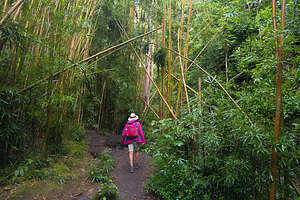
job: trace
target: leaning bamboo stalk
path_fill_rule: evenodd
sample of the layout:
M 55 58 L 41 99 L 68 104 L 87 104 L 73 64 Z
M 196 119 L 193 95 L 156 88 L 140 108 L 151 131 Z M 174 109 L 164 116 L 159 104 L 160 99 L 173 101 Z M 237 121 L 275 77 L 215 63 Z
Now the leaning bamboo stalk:
M 158 92 L 163 101 L 167 107 L 172 116 L 176 121 L 177 119 L 177 118 L 173 111 L 166 100 L 161 93 L 158 87 L 154 81 L 150 74 L 147 70 L 145 65 L 142 61 L 141 57 L 138 54 L 136 50 L 132 47 L 133 50 L 136 56 L 143 67 L 146 73 L 146 74 L 149 78 L 152 83 Z M 122 30 L 127 37 L 128 37 L 128 36 L 124 29 L 122 29 Z
M 186 98 L 188 109 L 189 112 L 191 112 L 189 102 L 189 98 L 186 84 L 185 79 L 184 67 L 182 61 L 180 54 L 180 52 L 179 52 L 180 68 L 182 82 L 183 83 L 185 92 Z M 181 82 L 178 82 L 178 84 L 181 83 Z
M 188 85 L 186 85 L 187 89 L 191 90 L 194 94 L 199 95 L 199 93 L 197 92 L 192 88 Z M 172 77 L 179 82 L 182 81 L 180 79 L 175 76 L 176 75 L 171 74 Z
M 126 41 L 116 45 L 108 48 L 93 55 L 84 59 L 61 70 L 38 81 L 25 88 L 16 93 L 18 94 L 22 93 L 37 86 L 38 85 L 43 82 L 64 72 L 71 69 L 76 66 L 80 64 L 84 63 L 96 57 L 112 50 L 134 41 L 145 36 L 146 35 L 150 34 L 153 32 L 157 31 L 162 28 L 160 27 L 158 28 L 153 30 L 130 39 Z
M 182 18 L 180 23 L 181 23 L 180 27 L 178 31 L 178 36 L 177 45 L 178 51 L 181 55 L 181 34 L 182 22 L 183 20 Z M 176 108 L 176 112 L 178 111 L 179 103 L 179 102 L 181 98 L 181 82 L 178 82 L 177 95 Z M 183 63 L 181 57 L 179 57 L 179 71 L 181 71 L 181 68 Z M 182 11 L 182 15 L 181 17 L 183 18 L 184 10 Z M 182 2 L 185 3 L 185 2 L 186 1 Z M 182 7 L 184 8 L 183 5 Z
M 182 61 L 182 59 L 179 55 L 179 70 L 181 74 L 182 84 L 183 82 L 184 87 L 185 95 L 188 107 L 189 113 L 190 111 L 189 100 L 187 88 L 185 83 L 186 75 L 187 69 L 186 71 L 187 65 L 187 61 Z M 192 4 L 191 0 L 189 1 L 189 5 L 188 20 L 187 25 L 186 40 L 184 49 L 184 53 L 185 57 L 188 53 L 189 37 L 189 29 L 191 14 Z M 176 110 L 178 109 L 179 102 L 181 99 L 181 106 L 183 99 L 181 93 L 181 82 L 178 82 L 178 93 L 177 97 Z M 179 44 L 179 48 L 178 46 L 179 51 L 178 51 L 180 55 L 181 53 L 181 35 L 182 33 L 179 33 L 179 39 L 178 37 Z M 183 19 L 184 15 L 185 1 L 185 0 L 184 1 L 182 5 L 182 13 L 181 20 L 184 20 Z M 180 28 L 180 32 L 182 31 L 182 25 L 183 21 L 182 21 L 181 21 Z
M 215 33 L 213 36 L 206 44 L 197 55 L 193 60 L 194 63 L 199 56 L 200 56 L 210 43 L 210 42 L 214 40 L 217 35 L 219 34 L 222 29 L 223 29 L 224 25 L 221 27 L 221 30 Z M 187 70 L 189 70 L 193 64 L 192 62 L 188 67 Z
M 154 110 L 149 104 L 150 103 L 146 102 L 142 97 L 143 102 L 147 105 L 147 108 L 148 106 L 150 110 L 154 113 L 156 117 L 160 120 L 160 118 L 156 112 Z
M 153 100 L 157 93 L 157 90 L 155 90 L 155 91 L 151 97 L 149 101 L 149 105 L 151 105 Z M 143 111 L 143 115 L 147 112 L 147 108 L 149 107 L 146 107 Z
M 248 120 L 251 125 L 254 125 L 252 121 L 247 114 L 248 113 L 245 113 L 237 103 L 231 96 L 221 83 L 213 76 L 205 70 L 192 60 L 189 58 L 179 54 L 178 52 L 172 49 L 170 49 L 171 51 L 192 63 L 195 65 L 203 72 L 208 76 L 215 82 L 217 83 L 217 84 L 224 92 L 228 97 L 234 104 L 238 109 Z
M 249 117 L 241 108 L 238 104 L 231 96 L 228 92 L 218 80 L 216 79 L 205 70 L 198 65 L 199 64 L 194 63 L 197 67 L 205 73 L 216 82 L 219 86 L 225 93 L 234 104 L 240 111 L 241 113 L 245 115 L 246 119 L 247 118 L 251 125 L 254 125 L 252 121 Z M 189 59 L 190 62 L 194 62 L 193 61 Z
M 123 48 L 127 46 L 124 46 L 126 45 L 122 46 L 110 52 L 99 58 L 95 61 L 88 65 L 89 66 L 93 65 L 98 61 L 112 54 L 117 51 L 118 51 Z M 74 73 L 72 73 L 68 76 L 70 76 L 68 84 L 70 86 L 72 86 L 73 83 L 75 78 L 76 77 Z M 94 74 L 102 72 L 111 71 L 115 69 L 109 69 L 111 70 L 107 70 L 93 73 Z M 47 82 L 46 81 L 49 79 L 45 79 L 47 80 L 43 80 L 45 81 L 40 84 Z M 65 72 L 68 71 L 67 69 Z M 53 75 L 52 77 L 54 77 Z
M 19 7 L 18 5 L 18 8 L 17 8 L 13 17 L 13 20 L 17 20 L 15 19 L 20 15 L 21 11 L 21 7 L 22 8 L 24 3 L 26 2 L 24 0 Z
M 177 120 L 177 118 L 170 106 L 166 100 L 163 96 L 159 89 L 159 88 L 156 84 L 148 71 L 147 72 L 146 66 L 142 61 L 141 57 L 138 54 L 136 50 L 137 49 L 135 49 L 131 46 L 134 52 L 140 63 L 143 67 L 146 73 L 146 74 L 149 78 L 152 83 L 158 92 L 163 101 L 167 107 L 173 118 L 173 119 Z M 128 35 L 125 30 L 121 27 L 119 27 L 124 33 L 128 39 Z
M 146 75 L 147 75 L 154 86 L 158 92 L 163 101 L 167 107 L 173 118 L 173 119 L 177 120 L 177 118 L 170 106 L 166 100 L 161 93 L 158 87 L 152 78 L 150 74 L 146 69 L 146 67 L 144 63 L 143 63 L 141 58 L 140 57 L 137 53 L 135 49 L 134 50 L 135 54 L 139 60 L 141 64 L 142 64 L 145 71 L 146 71 Z
M 200 34 L 201 36 L 202 31 L 203 31 L 210 25 L 212 25 L 210 24 L 214 21 L 213 20 L 209 20 L 211 21 L 205 25 L 200 31 L 197 31 L 197 35 L 194 36 L 189 42 L 189 43 L 193 43 L 194 40 L 199 37 Z

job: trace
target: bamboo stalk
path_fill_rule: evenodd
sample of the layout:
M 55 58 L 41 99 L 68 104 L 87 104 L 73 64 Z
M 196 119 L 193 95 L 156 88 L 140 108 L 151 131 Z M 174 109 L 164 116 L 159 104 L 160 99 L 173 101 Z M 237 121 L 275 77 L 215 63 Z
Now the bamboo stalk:
M 196 36 L 194 36 L 194 39 L 193 37 L 189 43 L 193 43 L 193 42 L 197 37 L 198 39 L 198 37 L 202 32 L 203 31 L 213 22 L 212 20 L 204 26 L 200 31 L 198 31 Z
M 158 92 L 161 97 L 163 101 L 167 107 L 173 118 L 173 119 L 177 120 L 177 118 L 170 106 L 166 100 L 162 95 L 158 87 L 154 81 L 151 76 L 147 71 L 145 68 L 145 64 L 143 63 L 142 62 L 141 58 L 139 56 L 135 50 L 135 52 L 136 56 L 140 59 L 139 60 L 144 67 L 145 70 L 147 75 L 148 75 L 152 83 Z
M 105 79 L 102 87 L 102 92 L 100 102 L 99 108 L 98 119 L 98 127 L 100 130 L 101 124 L 101 118 L 102 110 L 104 95 L 105 90 L 106 86 L 106 81 Z
M 281 11 L 281 34 L 279 44 L 279 48 L 276 48 L 275 57 L 276 55 L 277 61 L 276 86 L 276 110 L 275 114 L 274 133 L 274 139 L 275 145 L 278 140 L 280 129 L 281 116 L 282 112 L 282 108 L 281 103 L 282 105 L 281 95 L 282 87 L 281 89 L 282 84 L 283 54 L 283 43 L 284 37 L 285 21 L 286 1 L 282 0 Z M 275 200 L 276 178 L 278 174 L 277 164 L 278 158 L 278 153 L 275 147 L 273 147 L 272 150 L 272 182 L 270 186 L 270 200 Z M 275 0 L 272 1 L 273 21 L 273 25 L 275 37 L 275 47 L 278 46 L 277 43 L 277 36 L 276 17 L 276 7 Z
M 178 52 L 181 53 L 181 47 L 182 43 L 181 45 L 182 37 L 183 21 L 184 16 L 184 12 L 186 0 L 183 0 L 182 3 L 181 17 L 180 21 L 180 25 L 178 33 Z
M 137 36 L 126 41 L 116 45 L 112 47 L 110 47 L 91 56 L 82 60 L 77 63 L 71 65 L 67 67 L 60 71 L 56 72 L 55 73 L 44 78 L 36 82 L 25 88 L 16 93 L 18 94 L 22 93 L 26 91 L 35 87 L 45 81 L 62 73 L 73 68 L 74 67 L 78 65 L 88 61 L 98 56 L 110 51 L 114 49 L 122 46 L 147 35 L 160 29 L 161 29 L 161 27 L 141 35 Z
M 192 4 L 192 0 L 189 0 L 189 8 L 188 21 L 187 26 L 186 41 L 184 51 L 184 56 L 186 57 L 188 56 L 189 40 L 189 29 L 191 18 Z M 185 76 L 186 76 L 187 68 L 187 59 L 184 65 L 185 67 L 184 66 L 185 70 L 184 68 L 185 72 Z
M 30 74 L 33 63 L 34 58 L 31 58 L 30 56 L 28 63 L 27 71 L 25 80 L 24 84 L 24 88 L 26 88 L 27 87 L 27 83 L 30 77 Z M 39 26 L 33 26 L 33 35 L 37 35 L 39 30 Z M 34 55 L 35 55 L 34 53 L 36 48 L 34 47 L 36 46 L 32 46 L 31 49 L 31 54 Z M 40 0 L 37 7 L 37 11 L 38 13 L 41 6 L 41 1 Z M 35 19 L 36 21 L 37 16 L 36 14 Z
M 15 12 L 13 19 L 13 20 L 17 20 L 15 19 L 20 15 L 21 11 L 21 7 L 22 8 L 24 3 L 26 2 L 24 0 L 19 7 L 18 5 L 18 7 Z
M 18 0 L 9 10 L 5 16 L 0 20 L 0 29 L 6 21 L 12 14 L 20 5 L 22 6 L 23 4 L 22 3 L 26 0 Z M 1 36 L 1 31 L 0 34 Z
M 189 112 L 191 112 L 189 102 L 189 98 L 186 84 L 185 80 L 185 76 L 183 64 L 181 59 L 180 52 L 179 53 L 180 67 L 182 83 L 183 83 L 185 92 L 186 98 L 188 109 Z M 178 83 L 180 83 L 179 81 Z
M 157 90 L 155 90 L 155 91 L 151 97 L 149 101 L 149 105 L 151 105 L 153 100 L 157 93 Z M 147 108 L 149 107 L 146 107 L 143 112 L 143 116 L 144 114 L 145 113 L 147 112 Z
M 140 63 L 143 67 L 146 72 L 146 74 L 149 78 L 152 83 L 158 92 L 163 101 L 167 107 L 169 112 L 170 112 L 173 118 L 173 119 L 177 120 L 178 118 L 176 116 L 168 103 L 161 93 L 158 86 L 156 84 L 150 74 L 147 70 L 145 65 L 142 61 L 141 57 L 138 54 L 136 50 L 132 47 L 133 50 Z M 128 36 L 124 28 L 120 27 L 119 27 L 124 33 L 128 39 Z
M 196 60 L 203 52 L 207 47 L 211 41 L 215 39 L 216 35 L 217 36 L 224 26 L 225 25 L 222 26 L 220 31 L 215 33 L 213 36 L 206 44 L 197 55 L 193 60 L 194 63 Z M 193 64 L 192 62 L 188 67 L 187 70 L 189 70 Z
M 182 35 L 183 22 L 184 14 L 185 5 L 186 1 L 184 0 L 183 0 L 182 3 L 181 17 L 180 21 L 180 25 L 178 31 L 178 39 L 177 41 L 178 51 L 181 55 Z M 176 107 L 176 111 L 178 111 L 179 103 L 181 95 L 181 82 L 178 82 L 177 96 Z M 179 57 L 180 62 L 179 67 L 179 71 L 181 71 L 182 65 L 183 64 L 181 60 L 181 57 Z
M 237 103 L 231 96 L 221 83 L 214 77 L 209 73 L 205 70 L 192 60 L 189 58 L 181 55 L 176 51 L 172 49 L 168 49 L 170 50 L 176 54 L 187 60 L 198 67 L 198 68 L 208 76 L 211 78 L 212 78 L 213 81 L 217 83 L 217 84 L 224 92 L 228 97 L 234 104 L 243 115 L 245 115 L 245 116 L 248 120 L 251 125 L 254 125 L 252 121 L 247 114 L 248 113 L 245 113 Z
M 147 108 L 148 106 L 150 110 L 154 113 L 156 117 L 160 120 L 160 117 L 159 116 L 149 104 L 150 103 L 146 102 L 142 97 L 142 99 L 147 106 Z
M 162 25 L 162 47 L 165 47 L 165 41 L 166 35 L 165 37 L 166 33 L 166 0 L 163 0 L 163 10 Z
M 191 90 L 194 94 L 199 95 L 199 93 L 197 92 L 192 88 L 188 85 L 186 85 L 187 89 Z M 172 77 L 179 82 L 182 81 L 180 79 L 175 76 L 176 75 L 171 74 Z
M 172 0 L 169 0 L 168 15 L 169 21 L 169 25 L 168 29 L 169 33 L 168 42 L 168 49 L 171 49 L 172 47 L 172 28 L 171 12 L 172 6 Z M 167 83 L 168 99 L 168 104 L 171 105 L 172 105 L 172 85 L 171 81 L 172 81 L 171 75 L 168 75 Z M 172 52 L 170 51 L 168 51 L 168 74 L 172 74 L 173 69 L 172 68 Z
M 6 11 L 8 0 L 5 0 L 4 3 L 4 5 L 2 10 L 3 16 L 1 17 L 4 17 Z
M 272 177 L 272 181 L 270 187 L 270 200 L 274 200 L 275 198 L 275 188 L 277 172 L 277 166 L 278 154 L 274 148 L 273 146 L 272 149 L 272 159 L 271 163 Z M 272 0 L 272 17 L 274 33 L 275 53 L 275 57 L 278 58 L 278 45 L 277 30 L 276 11 L 276 1 L 274 0 Z M 276 136 L 277 137 L 278 137 L 277 128 L 278 125 L 275 119 L 275 127 L 276 125 L 274 136 L 274 140 Z M 276 106 L 276 112 L 275 116 L 277 113 L 277 103 Z M 276 103 L 277 101 L 277 95 L 276 97 Z M 275 118 L 276 120 L 276 115 Z M 277 90 L 276 91 L 277 93 Z

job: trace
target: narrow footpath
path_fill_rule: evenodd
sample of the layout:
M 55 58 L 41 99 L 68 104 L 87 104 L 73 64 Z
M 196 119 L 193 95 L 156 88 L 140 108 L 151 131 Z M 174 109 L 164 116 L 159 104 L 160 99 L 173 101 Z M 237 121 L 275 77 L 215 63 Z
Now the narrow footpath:
M 90 143 L 89 142 L 90 147 L 89 151 L 93 153 L 99 153 L 103 151 L 108 144 L 113 146 L 112 151 L 112 155 L 116 162 L 116 167 L 112 170 L 111 175 L 113 182 L 117 185 L 122 200 L 154 200 L 154 198 L 145 191 L 144 187 L 152 172 L 151 157 L 141 151 L 140 156 L 139 163 L 140 167 L 133 172 L 135 173 L 130 173 L 129 166 L 128 149 L 121 147 L 119 141 L 118 137 L 111 139 L 107 137 L 97 135 L 95 132 L 90 131 L 86 133 L 89 135 Z

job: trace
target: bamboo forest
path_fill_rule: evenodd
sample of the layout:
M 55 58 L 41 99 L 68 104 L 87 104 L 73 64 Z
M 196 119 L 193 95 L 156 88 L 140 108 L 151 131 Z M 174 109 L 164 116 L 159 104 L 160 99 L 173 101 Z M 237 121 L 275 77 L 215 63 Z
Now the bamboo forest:
M 0 7 L 0 200 L 9 200 L 210 200 L 300 200 L 300 0 L 70 0 L 1 0 Z

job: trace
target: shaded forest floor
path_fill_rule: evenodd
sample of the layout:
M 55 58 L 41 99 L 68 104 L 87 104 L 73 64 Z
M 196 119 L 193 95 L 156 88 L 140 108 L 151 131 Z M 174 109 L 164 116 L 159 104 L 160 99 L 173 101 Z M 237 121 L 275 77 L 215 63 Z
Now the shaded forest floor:
M 19 184 L 4 186 L 6 187 L 0 187 L 0 200 L 17 200 L 46 199 L 52 200 L 56 199 L 63 200 L 87 200 L 93 198 L 101 187 L 95 183 L 91 183 L 87 180 L 87 176 L 93 165 L 96 161 L 89 152 L 96 153 L 100 153 L 107 148 L 107 141 L 114 143 L 118 137 L 113 138 L 97 135 L 95 131 L 87 131 L 89 138 L 89 150 L 85 152 L 83 156 L 79 158 L 75 158 L 66 156 L 62 158 L 62 162 L 67 166 L 66 173 L 62 176 L 49 179 L 47 177 L 43 180 L 32 180 L 23 182 Z M 122 200 L 152 200 L 153 198 L 145 192 L 144 185 L 152 172 L 151 161 L 150 157 L 143 153 L 140 154 L 140 163 L 141 167 L 134 172 L 133 174 L 129 173 L 129 169 L 128 152 L 127 148 L 121 148 L 118 144 L 114 144 L 111 153 L 116 162 L 116 167 L 112 170 L 111 175 L 114 183 L 118 186 L 120 194 Z

